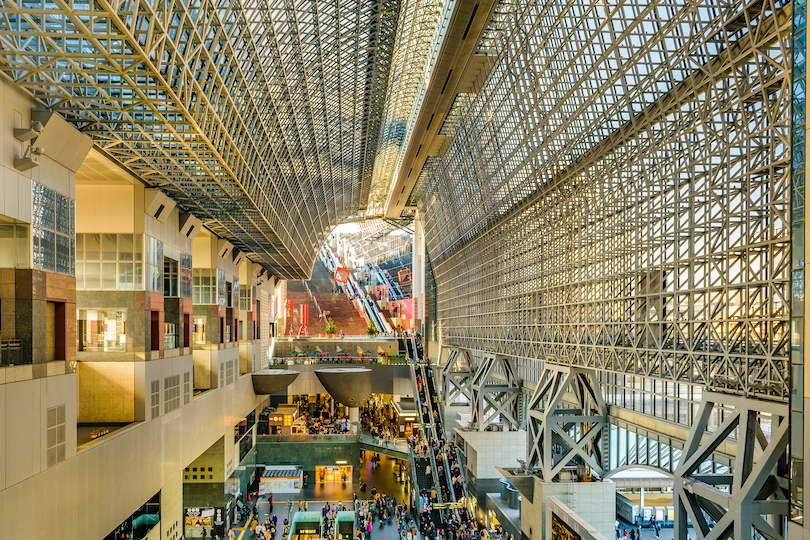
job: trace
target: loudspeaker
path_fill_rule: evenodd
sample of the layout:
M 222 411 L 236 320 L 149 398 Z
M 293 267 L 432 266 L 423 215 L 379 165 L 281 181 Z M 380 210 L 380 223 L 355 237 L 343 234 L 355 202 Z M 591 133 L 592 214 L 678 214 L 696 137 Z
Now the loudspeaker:
M 239 266 L 243 263 L 242 262 L 246 259 L 246 254 L 240 250 L 234 250 L 233 255 L 233 261 L 234 265 Z
M 180 233 L 191 240 L 198 234 L 202 227 L 202 221 L 191 214 L 187 212 L 181 212 L 180 217 Z
M 145 213 L 150 216 L 165 224 L 171 212 L 177 203 L 157 189 L 145 189 L 145 196 L 144 203 Z

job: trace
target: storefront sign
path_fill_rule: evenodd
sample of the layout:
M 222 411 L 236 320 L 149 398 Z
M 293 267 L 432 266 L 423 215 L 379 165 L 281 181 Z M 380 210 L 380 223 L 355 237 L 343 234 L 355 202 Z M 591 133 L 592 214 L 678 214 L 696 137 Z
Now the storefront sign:
M 201 515 L 203 517 L 210 517 L 214 516 L 214 512 L 215 513 L 213 508 L 209 508 L 207 509 L 203 509 Z
M 240 494 L 241 490 L 241 479 L 237 478 L 229 478 L 225 484 L 225 495 L 233 495 L 235 496 Z

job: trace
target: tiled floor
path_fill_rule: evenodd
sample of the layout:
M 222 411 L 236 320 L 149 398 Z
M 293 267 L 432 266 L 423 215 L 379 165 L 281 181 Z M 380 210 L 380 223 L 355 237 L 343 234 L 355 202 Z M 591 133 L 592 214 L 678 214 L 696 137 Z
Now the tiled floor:
M 400 503 L 407 499 L 403 484 L 394 481 L 394 472 L 395 460 L 381 454 L 381 460 L 378 467 L 372 468 L 370 461 L 364 462 L 360 477 L 368 483 L 366 492 L 360 492 L 358 484 L 347 484 L 344 488 L 340 483 L 310 484 L 298 494 L 275 494 L 273 500 L 273 513 L 270 513 L 269 503 L 263 498 L 258 502 L 259 521 L 263 522 L 270 515 L 275 514 L 279 524 L 275 540 L 282 540 L 283 526 L 280 525 L 285 518 L 290 519 L 290 508 L 293 515 L 298 508 L 298 501 L 307 501 L 309 511 L 321 511 L 325 502 L 344 502 L 349 508 L 355 492 L 359 498 L 370 498 L 372 489 L 376 488 L 378 492 L 394 498 Z M 372 540 L 399 540 L 396 522 L 393 518 L 390 523 L 381 523 L 375 519 L 371 536 Z M 253 540 L 253 536 L 247 528 L 243 525 L 235 527 L 236 537 L 240 540 Z

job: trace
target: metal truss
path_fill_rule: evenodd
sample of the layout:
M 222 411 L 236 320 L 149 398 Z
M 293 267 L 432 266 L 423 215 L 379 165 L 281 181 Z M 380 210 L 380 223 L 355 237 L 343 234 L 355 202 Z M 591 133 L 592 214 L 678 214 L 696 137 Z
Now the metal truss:
M 308 278 L 318 249 L 328 229 L 366 205 L 378 144 L 401 0 L 303 0 L 237 0 L 232 2 L 167 0 L 93 0 L 79 4 L 62 0 L 3 0 L 0 4 L 0 72 L 48 108 L 57 111 L 90 136 L 103 151 L 152 186 L 160 188 L 212 229 L 282 278 Z
M 411 252 L 413 240 L 413 230 L 407 226 L 412 223 L 412 216 L 397 221 L 380 218 L 357 222 L 358 231 L 353 234 L 343 234 L 342 238 L 349 244 L 356 258 L 364 258 L 366 263 L 378 264 L 392 259 L 398 256 Z
M 511 429 L 517 429 L 520 424 L 519 417 L 519 408 L 521 392 L 521 381 L 517 378 L 511 358 L 500 355 L 484 353 L 482 361 L 478 367 L 471 383 L 471 404 L 472 414 L 471 423 L 480 431 L 484 431 L 491 423 L 500 417 L 509 422 Z M 491 381 L 490 377 L 496 373 L 502 377 L 504 381 Z
M 597 374 L 593 369 L 554 367 L 548 366 L 544 372 L 529 402 L 528 415 L 529 448 L 527 466 L 531 469 L 538 468 L 545 482 L 552 482 L 564 468 L 573 464 L 589 465 L 599 476 L 603 476 L 603 431 L 607 425 L 608 409 L 602 396 Z M 573 395 L 575 401 L 573 405 L 562 403 L 567 393 Z
M 454 403 L 462 396 L 472 403 L 472 389 L 473 375 L 476 373 L 473 367 L 472 359 L 468 351 L 452 347 L 447 361 L 441 369 L 442 401 L 447 405 Z
M 687 540 L 687 516 L 691 522 L 699 540 L 745 540 L 760 536 L 772 540 L 785 539 L 786 517 L 789 509 L 788 496 L 788 468 L 786 450 L 789 438 L 788 409 L 785 405 L 712 393 L 704 394 L 704 400 L 684 448 L 680 464 L 675 473 L 675 496 L 676 500 L 675 539 Z M 700 467 L 719 446 L 735 433 L 737 434 L 736 455 L 733 471 L 722 474 L 701 474 Z M 712 433 L 705 435 L 711 411 L 721 403 L 734 406 L 734 412 Z
M 523 0 L 506 5 L 482 46 L 498 59 L 480 91 L 462 97 L 442 150 L 416 194 L 437 289 L 438 337 L 444 344 L 562 365 L 571 365 L 700 385 L 734 394 L 783 401 L 788 399 L 790 120 L 790 67 L 791 4 L 780 0 L 716 2 L 659 1 L 575 3 Z

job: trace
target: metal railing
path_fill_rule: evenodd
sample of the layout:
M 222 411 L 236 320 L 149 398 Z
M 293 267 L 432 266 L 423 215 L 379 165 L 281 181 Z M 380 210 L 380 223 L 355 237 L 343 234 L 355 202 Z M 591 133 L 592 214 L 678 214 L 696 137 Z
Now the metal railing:
M 20 339 L 8 339 L 6 340 L 0 340 L 0 367 L 20 365 L 24 363 L 30 364 L 32 362 L 24 362 L 22 355 L 22 343 Z
M 405 355 L 396 355 L 387 357 L 377 357 L 339 356 L 313 356 L 275 357 L 271 359 L 272 365 L 297 365 L 320 364 L 371 364 L 394 365 L 402 365 L 411 363 Z

